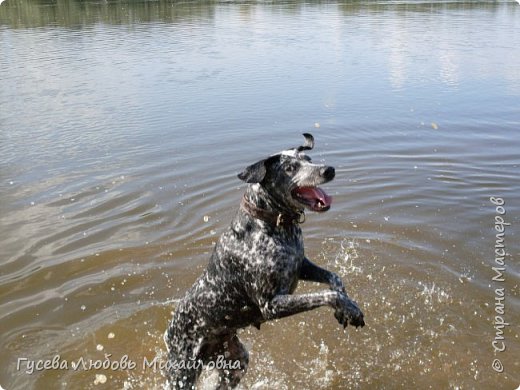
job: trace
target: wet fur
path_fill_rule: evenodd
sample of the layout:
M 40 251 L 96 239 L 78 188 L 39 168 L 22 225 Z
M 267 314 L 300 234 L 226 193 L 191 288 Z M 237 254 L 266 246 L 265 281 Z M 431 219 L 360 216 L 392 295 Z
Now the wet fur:
M 178 304 L 164 338 L 168 348 L 170 366 L 167 371 L 168 381 L 166 387 L 173 389 L 190 389 L 194 387 L 201 370 L 200 366 L 192 369 L 175 367 L 173 363 L 196 361 L 207 363 L 222 355 L 229 361 L 240 361 L 240 369 L 220 370 L 218 389 L 234 388 L 246 372 L 248 364 L 248 352 L 237 337 L 237 330 L 252 325 L 259 328 L 263 322 L 292 315 L 322 306 L 332 306 L 336 318 L 341 325 L 364 326 L 363 315 L 356 303 L 349 299 L 339 276 L 312 263 L 305 255 L 301 229 L 297 223 L 278 227 L 253 217 L 241 208 L 217 243 L 206 269 Z M 319 185 L 334 179 L 334 168 L 313 163 L 302 151 L 311 149 L 314 144 L 312 136 L 306 134 L 306 142 L 304 146 L 279 153 L 249 166 L 238 177 L 249 184 L 244 197 L 259 208 L 278 213 L 303 213 L 303 205 L 290 195 L 296 187 Z M 328 284 L 329 289 L 320 292 L 292 295 L 300 279 Z

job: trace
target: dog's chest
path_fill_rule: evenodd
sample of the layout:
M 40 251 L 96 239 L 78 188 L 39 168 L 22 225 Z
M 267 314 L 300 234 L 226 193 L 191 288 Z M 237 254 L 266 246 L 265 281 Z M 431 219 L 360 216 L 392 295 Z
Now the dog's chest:
M 252 229 L 247 229 L 241 226 L 230 229 L 222 235 L 216 248 L 216 255 L 213 260 L 219 268 L 227 269 L 230 273 L 244 280 L 245 284 L 254 283 L 266 286 L 270 291 L 290 290 L 294 289 L 304 257 L 304 247 L 301 229 L 296 225 L 285 228 L 256 227 Z
M 297 276 L 304 257 L 304 249 L 302 236 L 300 228 L 295 228 L 288 231 L 282 229 L 278 229 L 273 232 L 259 231 L 254 231 L 240 242 L 236 242 L 242 259 L 242 265 L 245 271 L 250 271 L 258 277 L 264 279 L 279 279 L 282 284 L 291 283 Z
M 289 257 L 294 258 L 303 257 L 304 253 L 303 241 L 301 231 L 298 227 L 292 227 L 288 229 L 276 229 L 273 231 L 268 231 L 262 230 L 252 231 L 243 241 L 243 247 L 245 251 L 253 256 L 260 255 L 273 259 L 280 257 Z

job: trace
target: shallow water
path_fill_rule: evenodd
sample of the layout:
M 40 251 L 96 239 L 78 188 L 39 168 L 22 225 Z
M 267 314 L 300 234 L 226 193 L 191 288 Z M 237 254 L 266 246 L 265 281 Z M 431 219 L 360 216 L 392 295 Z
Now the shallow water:
M 336 166 L 336 180 L 325 187 L 334 198 L 333 208 L 326 214 L 308 214 L 304 227 L 307 256 L 340 274 L 366 314 L 366 328 L 341 330 L 327 307 L 243 331 L 240 336 L 251 352 L 251 365 L 241 386 L 256 389 L 491 388 L 512 389 L 520 385 L 519 215 L 520 115 L 520 6 L 514 2 L 247 2 L 176 3 L 162 2 L 31 2 L 8 0 L 0 5 L 0 342 L 0 384 L 4 389 L 95 388 L 153 388 L 162 385 L 162 375 L 144 362 L 164 359 L 162 336 L 176 301 L 203 270 L 215 242 L 234 214 L 245 186 L 235 176 L 243 167 L 274 152 L 301 144 L 301 132 L 313 132 L 317 143 L 312 158 Z M 496 217 L 506 220 L 503 281 L 495 280 Z M 132 369 L 73 369 L 73 362 L 119 362 L 124 354 L 137 365 Z M 57 357 L 70 366 L 31 372 L 28 363 Z M 499 319 L 504 320 L 504 352 L 492 352 Z M 490 197 L 503 198 L 505 215 L 491 202 Z M 502 374 L 491 368 L 495 358 L 503 364 Z M 304 284 L 301 291 L 323 288 Z M 211 377 L 201 387 L 210 388 Z

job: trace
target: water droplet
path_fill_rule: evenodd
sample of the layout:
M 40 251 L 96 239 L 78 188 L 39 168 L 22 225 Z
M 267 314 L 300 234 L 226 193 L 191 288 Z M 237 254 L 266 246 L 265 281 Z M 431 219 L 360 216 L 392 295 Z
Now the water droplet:
M 103 374 L 96 374 L 94 382 L 95 385 L 99 384 L 103 384 L 106 383 L 107 379 L 107 377 Z

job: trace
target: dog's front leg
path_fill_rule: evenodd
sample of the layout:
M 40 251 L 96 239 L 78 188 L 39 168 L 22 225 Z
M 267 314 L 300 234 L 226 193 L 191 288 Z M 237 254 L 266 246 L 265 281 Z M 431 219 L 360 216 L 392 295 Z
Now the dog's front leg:
M 346 326 L 349 324 L 356 326 L 364 326 L 363 314 L 355 302 L 349 299 L 344 293 L 336 291 L 325 291 L 323 292 L 294 295 L 285 294 L 276 296 L 259 307 L 265 320 L 277 319 L 285 317 L 324 306 L 330 306 L 335 309 L 335 315 L 340 324 Z
M 340 277 L 336 274 L 318 266 L 311 261 L 305 257 L 302 263 L 299 274 L 299 279 L 309 281 L 320 283 L 328 284 L 331 290 L 339 292 L 347 295 L 345 289 L 344 285 Z

